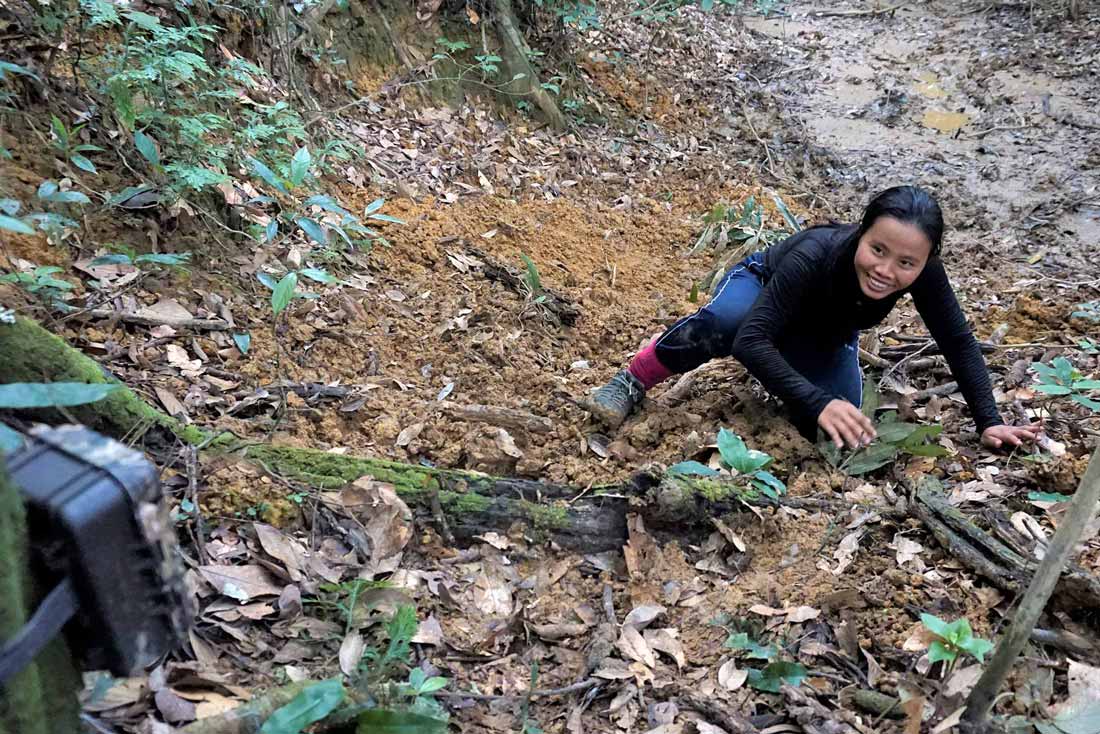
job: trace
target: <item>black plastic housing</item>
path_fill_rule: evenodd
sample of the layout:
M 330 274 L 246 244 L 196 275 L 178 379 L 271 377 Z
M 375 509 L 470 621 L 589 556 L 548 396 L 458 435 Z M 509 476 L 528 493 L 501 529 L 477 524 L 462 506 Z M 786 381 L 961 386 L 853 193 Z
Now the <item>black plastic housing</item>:
M 36 581 L 45 591 L 67 576 L 74 582 L 80 610 L 64 631 L 70 646 L 86 670 L 107 669 L 119 676 L 132 675 L 180 643 L 190 619 L 172 527 L 160 501 L 161 494 L 156 467 L 142 454 L 80 425 L 33 428 L 23 447 L 6 458 L 13 483 L 20 488 L 24 496 Z

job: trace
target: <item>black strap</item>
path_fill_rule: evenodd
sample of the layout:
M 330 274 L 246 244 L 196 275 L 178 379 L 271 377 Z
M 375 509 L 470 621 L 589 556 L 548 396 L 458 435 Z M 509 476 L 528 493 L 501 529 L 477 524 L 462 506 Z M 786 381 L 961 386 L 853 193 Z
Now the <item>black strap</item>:
M 19 631 L 14 637 L 4 643 L 0 650 L 0 686 L 6 685 L 7 681 L 31 663 L 38 654 L 61 630 L 74 615 L 78 608 L 78 600 L 71 579 L 66 577 L 45 598 L 32 617 Z

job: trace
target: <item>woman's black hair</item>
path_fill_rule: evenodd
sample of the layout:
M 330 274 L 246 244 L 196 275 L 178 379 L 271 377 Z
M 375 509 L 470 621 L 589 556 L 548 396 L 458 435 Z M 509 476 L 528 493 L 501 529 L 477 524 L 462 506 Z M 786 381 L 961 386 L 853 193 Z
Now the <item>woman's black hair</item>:
M 934 198 L 927 192 L 919 187 L 906 185 L 889 188 L 876 195 L 867 205 L 856 237 L 857 241 L 870 229 L 879 217 L 888 216 L 917 227 L 928 239 L 932 246 L 930 256 L 936 256 L 940 254 L 944 225 L 942 211 Z

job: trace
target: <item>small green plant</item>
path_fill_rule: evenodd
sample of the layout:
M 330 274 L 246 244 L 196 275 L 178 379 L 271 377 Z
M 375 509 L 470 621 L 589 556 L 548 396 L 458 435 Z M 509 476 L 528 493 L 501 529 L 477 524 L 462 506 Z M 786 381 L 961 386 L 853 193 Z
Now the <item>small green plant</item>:
M 146 266 L 186 270 L 191 260 L 191 253 L 159 253 L 139 254 L 131 247 L 119 244 L 108 245 L 108 247 L 117 251 L 113 253 L 94 258 L 89 265 L 95 266 L 117 264 L 133 266 L 141 270 Z
M 520 256 L 525 266 L 525 274 L 523 280 L 524 284 L 528 291 L 530 297 L 536 299 L 545 299 L 539 271 L 535 262 L 525 253 L 521 252 Z
M 1100 401 L 1090 398 L 1089 394 L 1100 389 L 1100 380 L 1085 379 L 1081 372 L 1077 370 L 1069 360 L 1064 357 L 1056 357 L 1048 364 L 1036 362 L 1031 365 L 1038 377 L 1040 383 L 1035 386 L 1036 390 L 1054 398 L 1064 396 L 1094 412 L 1100 412 Z
M 328 232 L 333 232 L 343 240 L 350 249 L 360 245 L 369 245 L 372 240 L 382 238 L 378 232 L 365 226 L 360 218 L 348 211 L 327 195 L 313 195 L 289 207 L 281 208 L 279 214 L 256 234 L 261 243 L 273 242 L 283 228 L 301 231 L 309 240 L 326 249 L 329 245 Z M 303 146 L 297 150 L 282 174 L 278 174 L 256 157 L 250 160 L 253 172 L 279 193 L 291 199 L 297 199 L 297 192 L 314 179 L 311 172 L 314 162 L 309 150 Z M 402 220 L 379 212 L 386 202 L 379 197 L 364 209 L 363 219 L 404 225 Z M 262 195 L 248 203 L 274 204 L 274 198 Z M 320 211 L 320 216 L 314 214 L 314 210 Z
M 712 290 L 722 278 L 730 266 L 749 254 L 766 248 L 801 230 L 801 224 L 779 196 L 773 196 L 773 200 L 787 228 L 771 228 L 766 226 L 767 219 L 764 207 L 752 196 L 745 200 L 740 207 L 718 203 L 703 217 L 704 229 L 689 252 L 693 256 L 712 249 L 716 260 L 716 266 L 703 281 L 708 291 Z
M 69 308 L 63 299 L 74 287 L 73 283 L 54 277 L 58 273 L 63 272 L 63 268 L 56 266 L 40 266 L 29 272 L 16 272 L 0 275 L 0 281 L 13 284 L 38 298 L 43 302 L 55 308 L 65 310 Z
M 833 467 L 853 476 L 865 474 L 894 462 L 899 455 L 907 455 L 937 457 L 947 455 L 947 450 L 934 441 L 943 432 L 943 425 L 919 425 L 898 420 L 896 411 L 887 411 L 876 424 L 877 439 L 869 445 L 852 451 L 845 456 L 843 449 L 838 449 L 828 438 L 823 438 L 818 444 L 819 451 Z
M 430 696 L 448 685 L 450 679 L 440 676 L 428 676 L 421 668 L 417 667 L 411 670 L 407 681 L 403 684 L 402 691 L 404 695 L 412 697 L 423 696 Z
M 290 702 L 272 712 L 260 729 L 260 734 L 300 734 L 302 730 L 323 719 L 338 708 L 345 699 L 344 685 L 338 680 L 325 680 L 307 686 Z
M 724 646 L 741 653 L 748 659 L 769 661 L 763 668 L 749 668 L 745 683 L 757 690 L 774 693 L 780 692 L 782 685 L 800 686 L 807 676 L 807 671 L 801 664 L 781 659 L 781 651 L 776 644 L 762 645 L 754 640 L 745 632 L 731 633 Z
M 776 499 L 787 491 L 786 485 L 765 468 L 775 460 L 771 456 L 763 452 L 749 448 L 739 436 L 725 428 L 721 428 L 717 437 L 720 465 L 735 477 L 745 479 L 750 486 L 767 496 Z M 720 472 L 696 461 L 685 461 L 671 466 L 667 471 L 672 474 L 695 475 L 712 477 L 721 476 Z
M 321 284 L 331 284 L 336 283 L 337 279 L 322 269 L 314 268 L 304 268 L 287 272 L 281 279 L 276 281 L 272 275 L 262 272 L 257 273 L 257 279 L 271 290 L 270 304 L 273 316 L 277 318 L 294 298 L 311 299 L 316 299 L 320 297 L 315 293 L 297 291 L 300 276 Z
M 103 152 L 103 148 L 95 145 L 76 142 L 77 137 L 84 126 L 83 122 L 70 129 L 56 116 L 51 116 L 51 130 L 54 138 L 53 143 L 54 148 L 60 153 L 61 157 L 69 161 L 74 165 L 83 170 L 94 174 L 98 173 L 96 167 L 84 154 L 91 152 Z
M 1081 338 L 1077 340 L 1077 345 L 1080 350 L 1086 354 L 1093 355 L 1100 354 L 1100 343 L 1088 338 Z
M 937 616 L 923 613 L 920 618 L 922 623 L 936 638 L 930 645 L 928 651 L 929 660 L 933 663 L 943 661 L 947 663 L 947 675 L 953 670 L 960 656 L 965 653 L 971 655 L 980 663 L 984 663 L 984 655 L 994 648 L 993 642 L 974 636 L 968 620 L 964 617 L 949 623 Z

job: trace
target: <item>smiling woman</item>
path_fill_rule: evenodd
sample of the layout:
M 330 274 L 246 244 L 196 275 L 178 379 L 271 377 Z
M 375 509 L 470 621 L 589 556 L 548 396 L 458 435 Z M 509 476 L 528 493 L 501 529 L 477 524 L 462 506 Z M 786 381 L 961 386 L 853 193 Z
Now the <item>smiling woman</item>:
M 910 293 L 920 314 L 945 357 L 972 412 L 983 443 L 994 448 L 1036 438 L 1038 427 L 1005 427 L 994 402 L 988 371 L 939 258 L 944 225 L 940 207 L 928 193 L 911 185 L 884 190 L 870 201 L 858 226 L 833 224 L 811 227 L 762 252 L 755 253 L 733 267 L 720 282 L 710 303 L 679 321 L 635 356 L 628 368 L 619 372 L 586 403 L 595 416 L 616 427 L 642 402 L 645 391 L 673 374 L 689 371 L 714 358 L 734 356 L 773 394 L 783 400 L 802 435 L 813 440 L 819 428 L 839 447 L 866 445 L 876 436 L 872 421 L 861 413 L 862 377 L 858 360 L 858 333 L 882 322 L 903 295 Z

